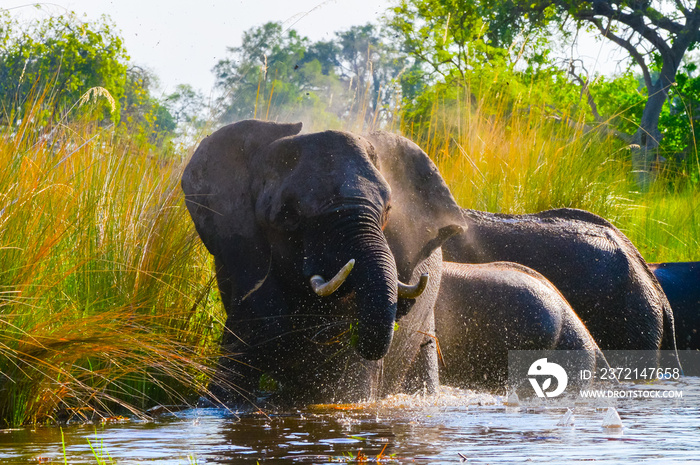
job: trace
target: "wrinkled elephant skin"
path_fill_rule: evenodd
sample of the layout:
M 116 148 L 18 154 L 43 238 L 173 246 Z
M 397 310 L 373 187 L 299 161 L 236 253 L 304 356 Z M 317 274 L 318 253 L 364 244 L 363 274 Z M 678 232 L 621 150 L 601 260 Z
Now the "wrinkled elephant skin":
M 433 328 L 433 304 L 440 278 L 439 260 L 430 259 L 443 241 L 462 230 L 463 220 L 459 209 L 433 163 L 421 149 L 405 138 L 384 132 L 362 136 L 340 131 L 300 134 L 301 124 L 281 124 L 256 120 L 245 120 L 223 127 L 202 141 L 184 171 L 182 182 L 186 204 L 202 242 L 215 259 L 218 286 L 227 315 L 219 373 L 210 390 L 217 401 L 240 404 L 253 399 L 264 380 L 273 401 L 285 404 L 355 401 L 399 391 L 416 384 L 433 383 L 437 379 L 435 357 L 426 343 Z M 420 296 L 411 294 L 420 272 L 428 272 L 433 283 Z M 402 347 L 400 355 L 393 347 Z

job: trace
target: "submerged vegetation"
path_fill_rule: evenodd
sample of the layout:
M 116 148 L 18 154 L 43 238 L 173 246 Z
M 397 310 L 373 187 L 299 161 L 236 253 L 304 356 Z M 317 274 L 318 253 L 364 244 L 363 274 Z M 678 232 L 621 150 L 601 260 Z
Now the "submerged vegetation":
M 664 135 L 653 184 L 640 190 L 632 171 L 631 152 L 636 147 L 618 133 L 633 133 L 639 124 L 646 93 L 632 71 L 616 77 L 575 77 L 548 57 L 544 35 L 502 43 L 490 38 L 484 20 L 471 37 L 451 36 L 461 30 L 449 16 L 410 20 L 435 29 L 424 41 L 416 41 L 399 15 L 382 28 L 369 25 L 338 33 L 334 41 L 314 43 L 273 23 L 249 30 L 242 44 L 214 68 L 221 97 L 206 124 L 201 96 L 188 85 L 159 101 L 150 94 L 156 79 L 147 72 L 129 65 L 119 38 L 108 23 L 77 23 L 74 17 L 54 19 L 36 28 L 35 36 L 16 34 L 18 25 L 6 18 L 0 27 L 0 157 L 3 169 L 0 173 L 0 425 L 87 420 L 126 411 L 138 416 L 154 405 L 192 402 L 205 389 L 214 369 L 223 320 L 210 257 L 198 239 L 187 213 L 179 184 L 182 169 L 205 124 L 220 125 L 246 116 L 282 120 L 302 119 L 307 130 L 342 128 L 355 131 L 378 129 L 398 131 L 417 142 L 434 159 L 461 206 L 494 212 L 525 213 L 560 207 L 583 208 L 603 216 L 627 234 L 648 261 L 700 260 L 700 179 L 693 112 L 700 101 L 700 80 L 693 65 L 686 63 L 664 107 L 659 126 Z M 110 49 L 109 62 L 89 61 L 102 49 Z M 84 58 L 73 62 L 56 60 L 56 54 Z M 461 67 L 449 65 L 456 56 Z M 410 49 L 420 44 L 430 51 Z M 91 78 L 70 79 L 81 73 Z

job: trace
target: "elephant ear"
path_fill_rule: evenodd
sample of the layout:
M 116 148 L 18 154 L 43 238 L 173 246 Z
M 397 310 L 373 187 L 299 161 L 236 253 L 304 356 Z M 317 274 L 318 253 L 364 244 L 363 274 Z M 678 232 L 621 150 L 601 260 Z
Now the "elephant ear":
M 209 252 L 222 260 L 227 265 L 233 249 L 241 246 L 241 240 L 264 248 L 264 244 L 256 244 L 261 240 L 255 221 L 254 207 L 255 201 L 250 190 L 256 171 L 261 168 L 254 163 L 256 154 L 262 149 L 278 139 L 300 133 L 302 124 L 281 124 L 256 120 L 244 120 L 223 127 L 203 140 L 194 153 L 184 171 L 181 185 L 184 192 L 186 205 L 201 239 Z
M 415 267 L 450 237 L 467 229 L 459 207 L 435 165 L 421 148 L 411 141 L 398 135 L 382 132 L 375 132 L 365 136 L 375 148 L 378 168 L 391 187 L 391 207 L 384 232 L 396 261 L 400 280 L 408 281 Z

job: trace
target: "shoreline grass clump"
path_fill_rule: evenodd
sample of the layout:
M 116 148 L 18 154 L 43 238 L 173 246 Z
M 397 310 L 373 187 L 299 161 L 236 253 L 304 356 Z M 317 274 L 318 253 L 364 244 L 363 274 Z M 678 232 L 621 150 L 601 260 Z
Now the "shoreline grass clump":
M 4 168 L 0 173 L 0 424 L 9 426 L 46 421 L 87 420 L 124 411 L 137 415 L 157 403 L 184 403 L 205 389 L 216 358 L 221 327 L 211 263 L 190 222 L 179 186 L 182 159 L 163 156 L 115 131 L 92 122 L 59 124 L 45 127 L 33 122 L 32 112 L 41 112 L 40 100 L 16 126 L 0 128 L 0 157 Z

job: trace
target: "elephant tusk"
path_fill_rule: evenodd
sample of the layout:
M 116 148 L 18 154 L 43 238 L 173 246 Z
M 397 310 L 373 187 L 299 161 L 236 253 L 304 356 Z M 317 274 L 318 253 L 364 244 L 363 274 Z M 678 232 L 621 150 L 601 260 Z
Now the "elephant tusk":
M 415 285 L 410 285 L 404 284 L 399 281 L 398 286 L 398 297 L 405 299 L 415 299 L 421 295 L 426 288 L 429 280 L 429 274 L 422 274 L 418 281 Z
M 347 264 L 343 266 L 337 274 L 329 281 L 325 281 L 324 278 L 319 275 L 315 275 L 310 278 L 310 283 L 313 290 L 318 296 L 323 297 L 328 296 L 335 292 L 343 283 L 347 278 L 354 266 L 355 260 L 351 258 Z

